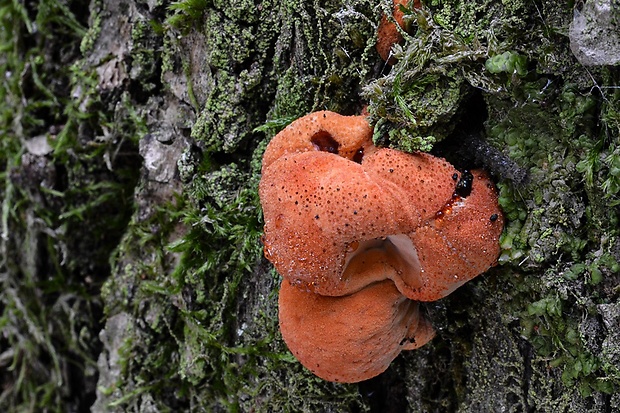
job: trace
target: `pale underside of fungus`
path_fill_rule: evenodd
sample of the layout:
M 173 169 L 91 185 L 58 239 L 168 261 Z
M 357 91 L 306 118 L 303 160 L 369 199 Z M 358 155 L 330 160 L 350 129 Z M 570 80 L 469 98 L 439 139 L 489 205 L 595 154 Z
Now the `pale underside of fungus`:
M 381 374 L 401 351 L 421 347 L 435 335 L 431 325 L 419 312 L 419 301 L 433 301 L 444 297 L 494 264 L 499 254 L 499 236 L 503 227 L 503 217 L 498 205 L 495 187 L 481 171 L 459 172 L 445 160 L 422 153 L 411 154 L 373 146 L 372 130 L 364 116 L 343 116 L 329 112 L 317 112 L 298 119 L 273 138 L 265 152 L 259 191 L 265 222 L 264 243 L 266 256 L 284 278 L 280 291 L 279 314 L 282 335 L 289 348 L 301 363 L 321 378 L 332 381 L 356 382 Z

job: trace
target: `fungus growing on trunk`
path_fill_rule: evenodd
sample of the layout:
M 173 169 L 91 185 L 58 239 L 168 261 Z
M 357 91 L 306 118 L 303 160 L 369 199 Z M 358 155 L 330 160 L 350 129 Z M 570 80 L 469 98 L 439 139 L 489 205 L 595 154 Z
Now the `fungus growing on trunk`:
M 282 334 L 289 348 L 306 367 L 327 380 L 351 382 L 369 378 L 383 371 L 402 349 L 418 348 L 433 337 L 432 326 L 419 314 L 417 301 L 431 301 L 440 299 L 493 265 L 499 254 L 499 236 L 503 227 L 503 216 L 498 206 L 495 188 L 483 172 L 477 171 L 461 173 L 443 159 L 422 153 L 411 154 L 373 146 L 372 129 L 363 116 L 346 117 L 330 112 L 316 112 L 295 121 L 272 139 L 265 152 L 259 191 L 265 222 L 264 242 L 265 254 L 283 277 L 279 309 Z

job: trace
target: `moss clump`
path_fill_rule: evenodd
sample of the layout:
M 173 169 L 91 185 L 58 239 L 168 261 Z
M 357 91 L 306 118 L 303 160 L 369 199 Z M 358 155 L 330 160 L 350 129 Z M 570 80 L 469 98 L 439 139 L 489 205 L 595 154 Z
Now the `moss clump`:
M 404 45 L 394 45 L 396 62 L 388 74 L 365 87 L 363 95 L 369 102 L 370 121 L 375 123 L 379 143 L 406 150 L 427 150 L 436 142 L 440 142 L 460 128 L 464 118 L 471 115 L 467 107 L 476 89 L 492 95 L 505 93 L 508 89 L 518 94 L 522 77 L 529 73 L 531 58 L 538 63 L 541 69 L 552 73 L 566 69 L 571 63 L 565 54 L 570 53 L 565 42 L 559 41 L 559 29 L 544 28 L 530 17 L 538 13 L 534 5 L 519 1 L 504 2 L 486 1 L 480 3 L 446 2 L 427 2 L 423 8 L 405 10 L 405 18 L 411 35 L 406 35 Z M 560 7 L 551 8 L 544 4 L 545 16 L 555 23 L 569 15 L 567 9 Z M 528 47 L 540 43 L 542 37 L 545 48 Z M 411 137 L 419 143 L 412 146 Z
M 456 116 L 461 104 L 470 91 L 466 82 L 467 69 L 486 53 L 477 41 L 468 41 L 443 28 L 437 24 L 427 10 L 408 10 L 415 34 L 407 39 L 404 47 L 396 46 L 395 58 L 398 60 L 388 75 L 380 78 L 365 88 L 363 96 L 370 101 L 368 108 L 371 123 L 375 123 L 375 134 L 377 143 L 407 150 L 429 150 L 435 141 L 441 141 L 453 132 L 456 122 Z
M 6 76 L 0 86 L 0 99 L 6 104 L 0 112 L 0 164 L 3 170 L 0 191 L 3 206 L 0 272 L 2 286 L 0 324 L 4 333 L 0 341 L 0 352 L 5 355 L 0 363 L 2 394 L 0 398 L 0 411 L 59 411 L 88 409 L 94 400 L 97 373 L 93 362 L 100 349 L 98 338 L 102 309 L 99 293 L 99 285 L 109 273 L 109 255 L 117 244 L 131 213 L 133 188 L 137 181 L 135 173 L 140 164 L 136 155 L 137 127 L 119 122 L 112 127 L 113 112 L 103 106 L 91 73 L 86 73 L 78 63 L 80 42 L 86 32 L 87 12 L 80 2 L 44 1 L 26 5 L 16 2 L 4 2 L 0 5 L 1 15 L 0 43 L 3 51 L 0 66 Z M 117 140 L 118 133 L 128 138 Z
M 611 207 L 615 193 L 602 183 L 614 177 L 603 165 L 586 164 L 592 157 L 592 152 L 615 146 L 607 131 L 596 131 L 594 124 L 597 96 L 590 94 L 575 95 L 575 86 L 552 83 L 541 74 L 534 80 L 526 80 L 513 90 L 511 99 L 487 96 L 489 115 L 487 129 L 489 140 L 506 151 L 514 159 L 529 170 L 530 184 L 518 188 L 507 184 L 500 185 L 500 202 L 510 220 L 501 241 L 503 250 L 500 262 L 513 264 L 516 270 L 528 275 L 524 282 L 528 283 L 523 296 L 515 301 L 522 302 L 520 310 L 514 306 L 512 311 L 518 311 L 524 336 L 528 338 L 538 357 L 550 359 L 549 366 L 558 370 L 564 385 L 586 398 L 596 392 L 612 392 L 620 383 L 614 375 L 610 375 L 600 354 L 600 341 L 588 337 L 587 328 L 599 329 L 597 305 L 612 299 L 604 283 L 617 267 L 617 212 Z M 538 93 L 525 93 L 534 90 Z
M 516 53 L 508 51 L 490 58 L 485 62 L 485 67 L 490 73 L 495 74 L 501 73 L 503 72 L 509 74 L 515 74 L 519 76 L 525 76 L 527 73 L 527 61 L 525 57 Z

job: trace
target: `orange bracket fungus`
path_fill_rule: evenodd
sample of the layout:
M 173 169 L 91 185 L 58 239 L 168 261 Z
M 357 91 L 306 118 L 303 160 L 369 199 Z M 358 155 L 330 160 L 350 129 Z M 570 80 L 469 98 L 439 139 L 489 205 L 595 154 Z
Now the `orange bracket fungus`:
M 434 329 L 419 311 L 419 302 L 438 300 L 494 265 L 499 254 L 499 237 L 503 227 L 503 216 L 498 206 L 496 188 L 482 171 L 458 171 L 445 160 L 425 153 L 406 153 L 373 145 L 371 128 L 364 116 L 343 116 L 330 112 L 317 112 L 298 119 L 273 138 L 264 155 L 259 191 L 265 222 L 263 241 L 266 255 L 283 278 L 279 300 L 279 316 L 281 332 L 288 347 L 301 363 L 319 377 L 329 381 L 356 382 L 376 376 L 385 370 L 400 351 L 418 348 L 434 337 Z

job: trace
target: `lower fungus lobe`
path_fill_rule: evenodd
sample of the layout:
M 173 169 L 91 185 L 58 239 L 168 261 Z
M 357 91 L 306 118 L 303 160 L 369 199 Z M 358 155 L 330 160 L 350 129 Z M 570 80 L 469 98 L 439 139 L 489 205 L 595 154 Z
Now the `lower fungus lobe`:
M 326 131 L 320 131 L 311 137 L 311 141 L 313 145 L 318 151 L 322 151 L 334 154 L 338 154 L 339 143 Z

